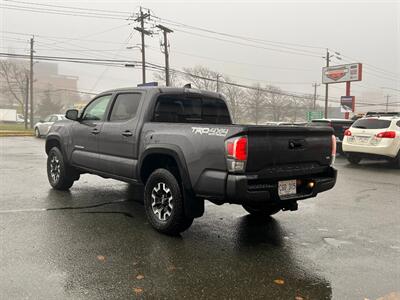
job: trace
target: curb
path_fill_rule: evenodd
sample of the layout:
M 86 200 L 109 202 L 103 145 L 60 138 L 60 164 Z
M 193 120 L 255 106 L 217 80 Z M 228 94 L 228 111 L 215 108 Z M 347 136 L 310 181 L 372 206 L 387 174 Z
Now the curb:
M 33 132 L 21 131 L 0 131 L 0 137 L 5 137 L 22 136 L 34 136 L 34 134 Z

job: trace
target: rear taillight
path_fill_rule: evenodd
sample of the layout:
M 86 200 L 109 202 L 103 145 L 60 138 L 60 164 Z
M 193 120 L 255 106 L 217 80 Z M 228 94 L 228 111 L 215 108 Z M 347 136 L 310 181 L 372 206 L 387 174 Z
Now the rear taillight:
M 247 136 L 240 136 L 242 137 L 237 137 L 229 139 L 225 143 L 226 154 L 228 171 L 233 172 L 243 172 L 245 169 L 247 158 Z
M 395 138 L 396 136 L 396 132 L 394 131 L 386 131 L 384 132 L 383 132 L 376 134 L 376 137 L 379 138 Z
M 350 130 L 348 129 L 346 129 L 344 133 L 344 136 L 352 136 L 352 134 Z
M 333 165 L 335 161 L 336 155 L 337 146 L 336 143 L 336 139 L 335 135 L 332 135 L 331 138 L 331 165 Z

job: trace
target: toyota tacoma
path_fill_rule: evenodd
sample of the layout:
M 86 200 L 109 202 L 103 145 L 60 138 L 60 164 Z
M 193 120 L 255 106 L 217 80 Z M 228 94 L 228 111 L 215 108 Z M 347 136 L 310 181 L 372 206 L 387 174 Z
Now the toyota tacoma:
M 144 184 L 144 204 L 147 217 L 152 226 L 158 231 L 173 235 L 186 230 L 192 223 L 194 219 L 204 214 L 204 201 L 208 200 L 218 205 L 226 203 L 242 205 L 248 213 L 259 216 L 268 216 L 283 210 L 297 210 L 297 201 L 312 197 L 333 187 L 336 181 L 336 171 L 332 166 L 336 152 L 336 141 L 331 128 L 324 127 L 233 125 L 225 99 L 221 94 L 189 88 L 168 88 L 153 87 L 119 89 L 107 91 L 96 96 L 80 113 L 74 109 L 68 110 L 65 115 L 68 120 L 57 122 L 50 129 L 46 139 L 47 167 L 48 178 L 52 187 L 59 190 L 68 190 L 81 174 L 89 173 L 130 183 Z

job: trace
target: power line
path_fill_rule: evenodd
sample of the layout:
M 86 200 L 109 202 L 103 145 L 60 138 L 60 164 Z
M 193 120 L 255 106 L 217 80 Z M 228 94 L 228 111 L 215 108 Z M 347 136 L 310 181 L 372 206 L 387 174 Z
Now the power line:
M 249 47 L 266 50 L 273 51 L 281 53 L 284 53 L 298 55 L 312 57 L 316 57 L 320 58 L 320 55 L 314 54 L 310 54 L 302 52 L 291 51 L 273 48 L 266 47 L 258 45 L 250 44 L 232 40 L 221 38 L 210 36 L 205 35 L 197 33 L 186 31 L 178 28 L 170 27 L 173 29 L 178 32 L 181 32 L 187 34 L 205 38 L 210 39 L 216 40 L 233 44 L 238 45 Z
M 39 13 L 51 14 L 82 17 L 87 17 L 100 19 L 105 20 L 103 19 L 118 20 L 129 20 L 130 16 L 125 17 L 127 18 L 123 18 L 120 16 L 114 15 L 108 14 L 110 15 L 96 13 L 82 12 L 76 12 L 51 9 L 42 9 L 26 6 L 21 6 L 5 4 L 0 4 L 0 8 L 11 10 L 20 11 L 34 12 Z
M 94 58 L 89 59 L 85 58 L 71 57 L 51 57 L 35 56 L 35 60 L 45 60 L 65 62 L 80 63 L 84 63 L 102 65 L 107 64 L 113 67 L 120 67 L 124 68 L 126 63 L 133 63 L 140 66 L 141 62 L 139 61 L 129 61 L 131 62 L 120 60 L 106 60 Z M 262 91 L 268 93 L 282 95 L 302 99 L 310 98 L 310 95 L 306 94 L 300 94 L 292 93 L 281 90 L 273 90 L 265 88 L 261 88 L 233 82 L 223 81 L 222 84 L 234 86 L 246 89 Z M 171 69 L 172 72 L 178 73 L 184 75 L 202 79 L 215 82 L 218 80 L 214 78 L 210 78 L 190 73 L 186 71 Z M 152 69 L 158 72 L 164 72 L 164 67 L 158 64 L 151 63 L 147 63 L 147 68 Z M 28 59 L 29 55 L 16 54 L 0 53 L 0 57 L 11 57 Z M 367 106 L 372 105 L 381 106 L 386 104 L 380 103 L 375 103 L 357 102 L 360 106 L 364 105 Z M 334 103 L 340 103 L 340 101 L 330 98 L 330 101 Z M 317 101 L 322 101 L 322 99 L 318 97 Z M 390 105 L 397 103 L 395 101 L 394 103 L 390 103 Z
M 267 65 L 253 64 L 244 62 L 236 61 L 221 59 L 213 57 L 206 56 L 185 52 L 175 50 L 174 49 L 173 54 L 178 54 L 187 56 L 200 58 L 202 59 L 215 61 L 229 63 L 233 64 L 244 65 L 261 68 L 272 69 L 283 70 L 288 71 L 286 70 L 293 71 L 310 72 L 314 72 L 314 70 L 308 69 L 293 68 L 287 67 L 265 66 Z M 146 46 L 150 48 L 157 49 L 150 46 Z
M 268 44 L 273 44 L 284 45 L 300 47 L 306 48 L 317 49 L 324 49 L 327 47 L 322 47 L 302 44 L 296 43 L 291 43 L 278 41 L 266 40 L 258 38 L 254 38 L 246 37 L 239 35 L 231 34 L 203 28 L 182 23 L 177 22 L 163 18 L 158 17 L 153 15 L 153 17 L 158 19 L 163 22 L 168 23 L 168 24 L 187 28 L 205 32 L 219 35 L 233 38 L 242 39 L 248 41 L 263 43 Z
M 37 6 L 51 7 L 60 8 L 64 8 L 74 10 L 83 10 L 91 12 L 95 11 L 99 12 L 114 13 L 118 14 L 122 14 L 126 15 L 126 12 L 121 11 L 109 10 L 105 10 L 92 8 L 88 8 L 65 6 L 50 4 L 46 4 L 31 2 L 20 1 L 12 0 L 3 0 L 6 2 L 10 2 L 23 4 L 27 4 Z

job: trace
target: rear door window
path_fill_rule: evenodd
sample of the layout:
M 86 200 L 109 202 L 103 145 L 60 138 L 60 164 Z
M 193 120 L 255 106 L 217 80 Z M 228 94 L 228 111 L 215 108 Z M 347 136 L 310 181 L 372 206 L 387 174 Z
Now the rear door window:
M 122 94 L 119 94 L 115 100 L 112 108 L 110 116 L 109 121 L 123 121 L 127 120 L 132 119 L 136 116 L 137 111 L 141 98 L 141 94 L 137 93 L 126 93 Z
M 390 126 L 391 122 L 390 120 L 374 119 L 370 118 L 372 119 L 360 119 L 356 121 L 355 122 L 352 126 L 353 128 L 368 129 L 382 129 L 387 128 Z

